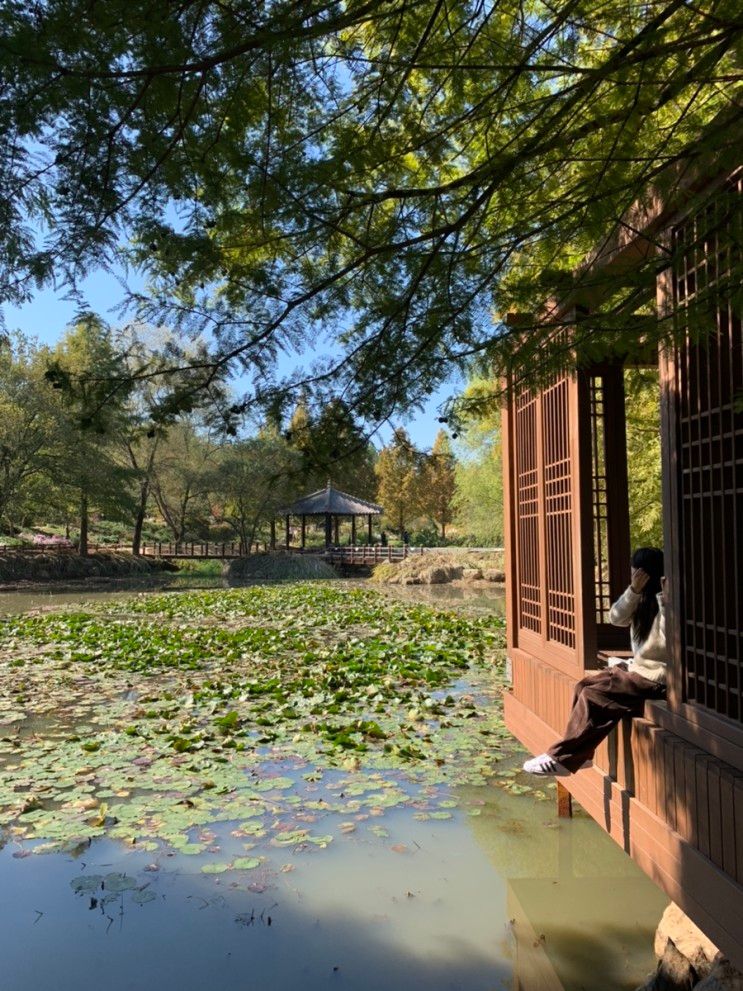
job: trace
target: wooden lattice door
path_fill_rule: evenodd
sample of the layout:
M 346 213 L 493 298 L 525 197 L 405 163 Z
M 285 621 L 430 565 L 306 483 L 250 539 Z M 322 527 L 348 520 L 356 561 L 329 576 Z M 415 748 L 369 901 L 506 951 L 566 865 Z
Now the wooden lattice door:
M 671 698 L 676 707 L 689 703 L 698 710 L 743 723 L 743 638 L 740 625 L 743 619 L 743 338 L 741 330 L 741 267 L 743 260 L 743 178 L 741 174 L 672 230 L 673 263 L 661 283 L 660 300 L 666 311 L 672 313 L 679 343 L 663 360 L 666 483 L 670 506 L 666 536 L 673 615 Z
M 586 535 L 590 540 L 590 522 L 580 510 L 585 494 L 581 479 L 581 452 L 584 438 L 588 436 L 586 384 L 581 377 L 560 375 L 538 392 L 526 389 L 513 397 L 505 415 L 507 456 L 505 500 L 508 506 L 509 578 L 510 601 L 509 618 L 509 643 L 571 674 L 580 672 L 586 652 L 591 653 L 591 639 L 583 623 Z

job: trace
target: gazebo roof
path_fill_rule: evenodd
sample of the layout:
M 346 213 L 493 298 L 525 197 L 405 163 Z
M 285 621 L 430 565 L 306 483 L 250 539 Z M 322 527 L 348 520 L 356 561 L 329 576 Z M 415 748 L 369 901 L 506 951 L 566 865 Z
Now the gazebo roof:
M 329 483 L 326 487 L 299 499 L 289 506 L 278 510 L 278 515 L 306 516 L 327 514 L 342 516 L 369 515 L 380 515 L 384 512 L 381 506 L 355 496 L 350 495 L 334 488 Z

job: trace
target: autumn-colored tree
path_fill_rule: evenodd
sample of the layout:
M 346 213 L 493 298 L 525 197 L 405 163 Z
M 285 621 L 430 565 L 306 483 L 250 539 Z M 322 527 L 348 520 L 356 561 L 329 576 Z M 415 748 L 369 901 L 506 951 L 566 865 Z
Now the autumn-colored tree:
M 411 520 L 421 514 L 422 506 L 422 456 L 413 445 L 406 431 L 400 427 L 393 431 L 392 441 L 380 451 L 375 467 L 378 484 L 377 498 L 384 510 L 384 520 L 389 522 L 389 526 L 402 534 Z
M 445 540 L 447 527 L 456 517 L 456 460 L 453 454 L 447 433 L 442 428 L 436 436 L 431 452 L 426 458 L 424 464 L 421 491 L 421 503 L 423 511 L 441 528 L 441 537 Z

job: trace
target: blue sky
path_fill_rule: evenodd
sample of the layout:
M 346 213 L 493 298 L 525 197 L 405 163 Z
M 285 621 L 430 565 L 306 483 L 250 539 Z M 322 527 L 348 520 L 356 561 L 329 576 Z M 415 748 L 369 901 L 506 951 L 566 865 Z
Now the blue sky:
M 80 306 L 74 301 L 65 297 L 65 291 L 48 288 L 37 292 L 30 302 L 21 306 L 6 304 L 1 307 L 7 330 L 18 329 L 46 344 L 53 344 L 60 338 L 67 324 L 73 320 Z M 408 432 L 414 445 L 420 449 L 429 449 L 442 425 L 437 422 L 439 409 L 446 400 L 461 390 L 461 385 L 454 379 L 444 385 L 431 396 L 422 412 L 412 414 L 409 420 L 384 426 L 373 440 L 378 448 L 389 440 L 393 426 L 403 425 Z M 115 311 L 123 296 L 122 286 L 113 274 L 101 272 L 89 277 L 80 287 L 87 308 L 97 313 L 113 325 L 124 321 Z M 311 354 L 306 356 L 298 355 L 284 355 L 279 364 L 279 373 L 288 373 L 317 356 Z M 130 289 L 143 289 L 142 280 L 134 273 L 130 273 L 127 281 Z M 234 383 L 238 392 L 240 387 L 238 378 Z

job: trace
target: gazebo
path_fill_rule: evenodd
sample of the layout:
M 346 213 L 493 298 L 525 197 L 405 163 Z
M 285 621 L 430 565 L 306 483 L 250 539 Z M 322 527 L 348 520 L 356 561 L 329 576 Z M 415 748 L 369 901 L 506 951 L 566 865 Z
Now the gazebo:
M 325 525 L 325 547 L 338 543 L 338 531 L 340 518 L 351 518 L 352 536 L 352 544 L 356 543 L 356 520 L 359 516 L 367 518 L 369 543 L 372 539 L 372 517 L 383 514 L 383 507 L 333 488 L 329 480 L 327 486 L 299 499 L 289 506 L 279 510 L 278 515 L 285 517 L 286 548 L 290 546 L 290 517 L 299 517 L 301 521 L 301 548 L 305 549 L 306 519 L 311 518 L 324 517 Z

